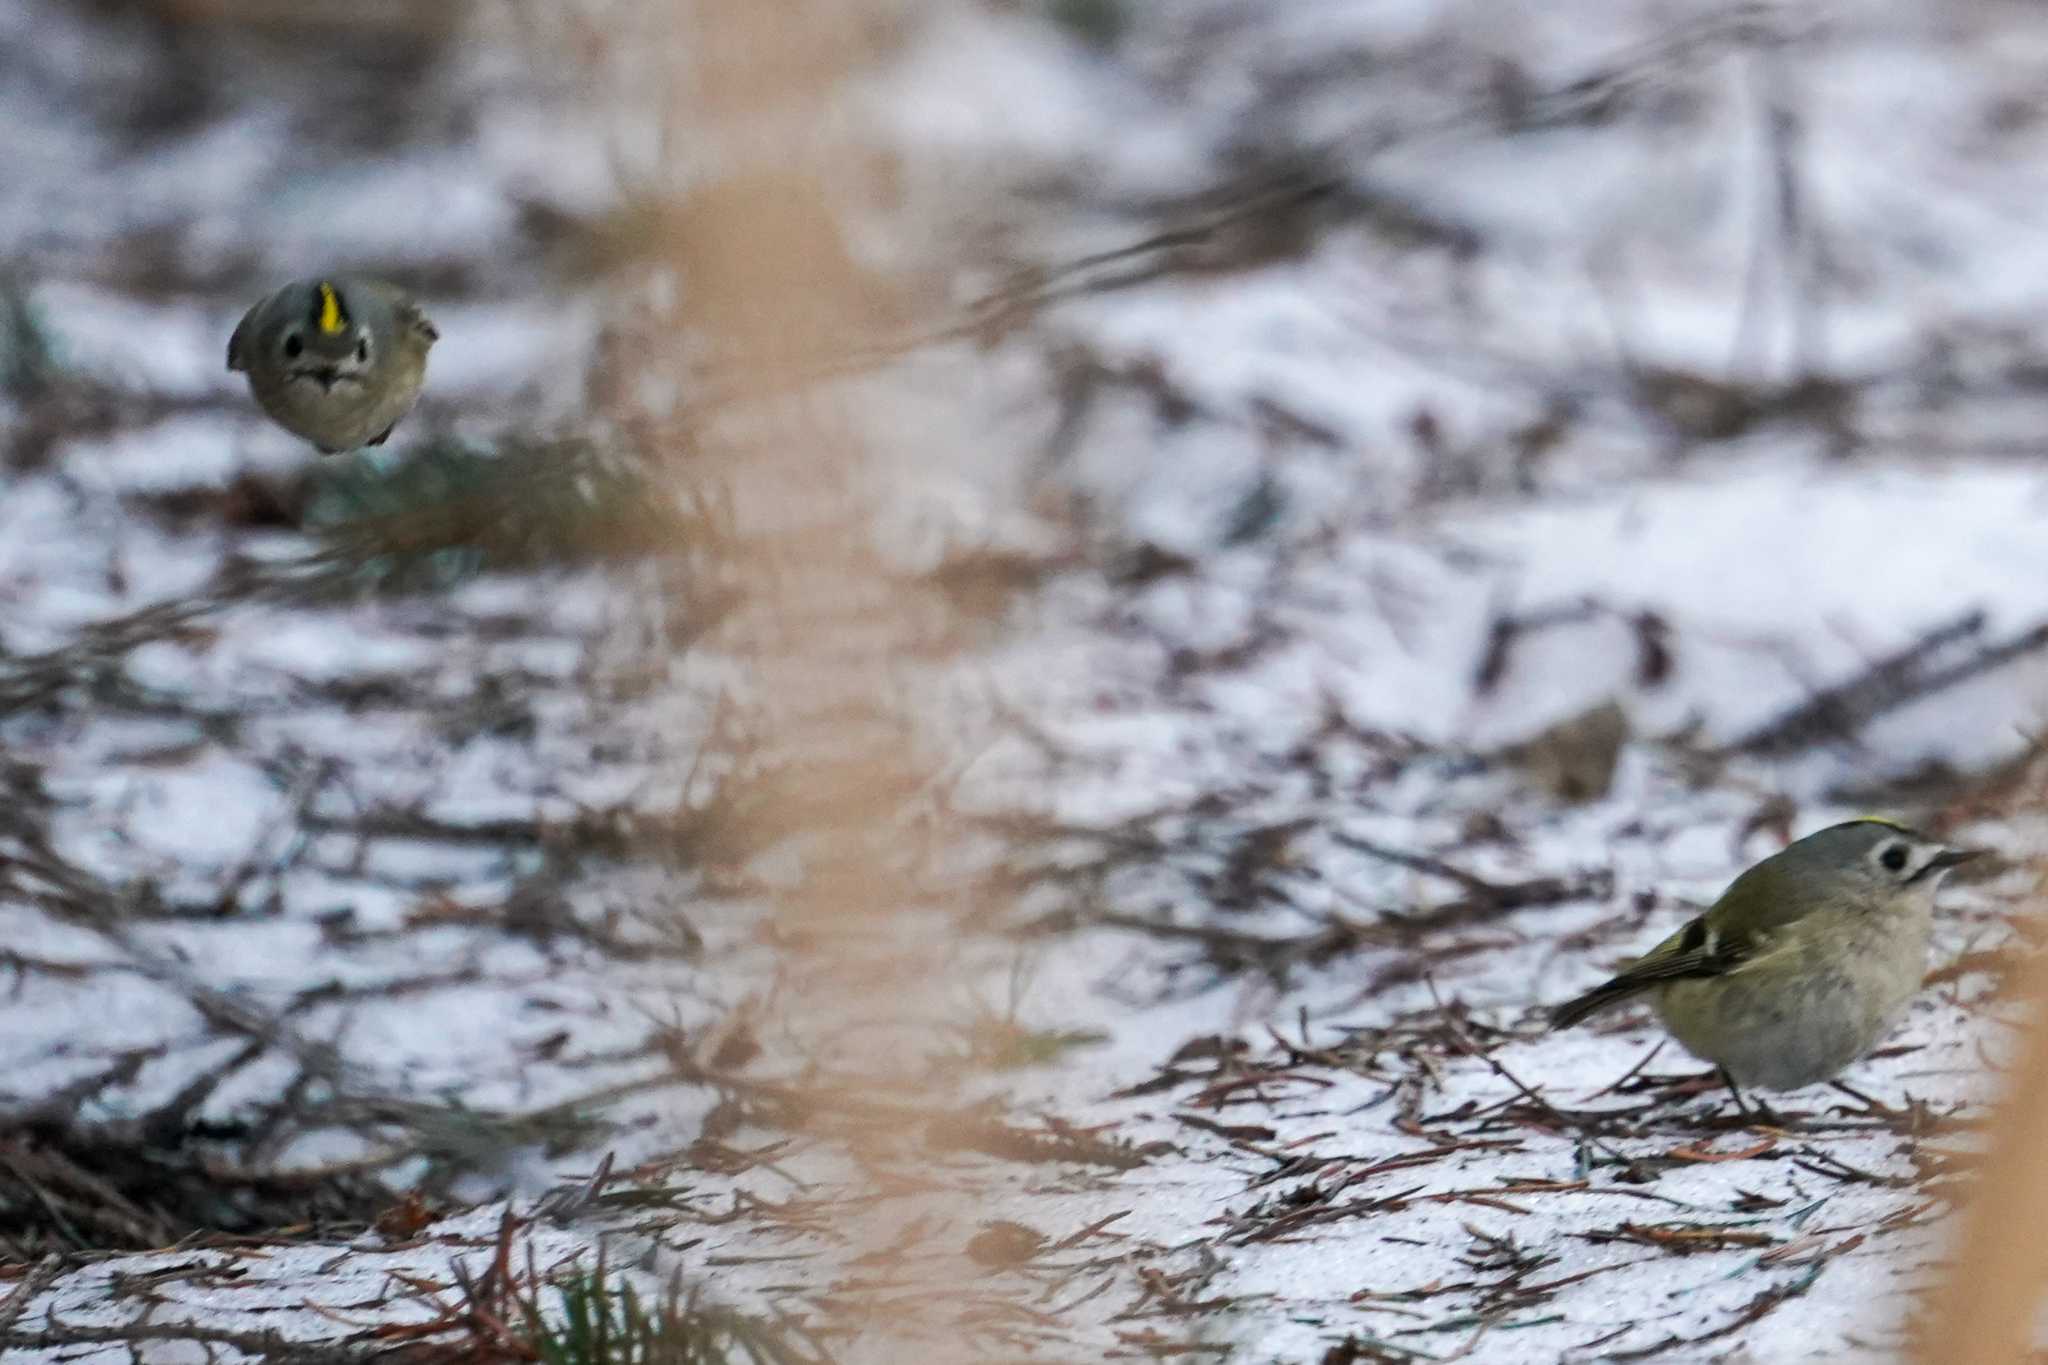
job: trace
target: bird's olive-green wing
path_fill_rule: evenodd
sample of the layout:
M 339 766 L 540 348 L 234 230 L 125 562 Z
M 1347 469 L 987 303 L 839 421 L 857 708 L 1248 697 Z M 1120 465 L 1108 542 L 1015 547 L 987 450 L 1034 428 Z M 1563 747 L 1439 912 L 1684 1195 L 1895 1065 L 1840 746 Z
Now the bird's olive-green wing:
M 1724 974 L 1756 955 L 1766 944 L 1816 908 L 1811 898 L 1788 894 L 1783 867 L 1777 858 L 1763 860 L 1737 877 L 1711 907 L 1617 974 L 1615 980 L 1649 984 L 1668 980 Z
M 1719 975 L 1728 972 L 1753 955 L 1759 937 L 1740 929 L 1719 928 L 1709 919 L 1710 912 L 1698 916 L 1618 974 L 1614 979 L 1644 985 L 1671 980 Z
M 1774 859 L 1768 859 L 1740 874 L 1714 905 L 1604 983 L 1552 1009 L 1550 1019 L 1552 1028 L 1569 1027 L 1599 1010 L 1664 982 L 1724 975 L 1756 956 L 1778 933 L 1812 909 L 1798 897 L 1781 894 L 1782 872 Z
M 1567 1028 L 1596 1012 L 1653 986 L 1676 980 L 1717 976 L 1732 970 L 1755 954 L 1758 939 L 1741 931 L 1720 932 L 1710 925 L 1707 914 L 1696 918 L 1607 981 L 1551 1010 L 1550 1027 Z

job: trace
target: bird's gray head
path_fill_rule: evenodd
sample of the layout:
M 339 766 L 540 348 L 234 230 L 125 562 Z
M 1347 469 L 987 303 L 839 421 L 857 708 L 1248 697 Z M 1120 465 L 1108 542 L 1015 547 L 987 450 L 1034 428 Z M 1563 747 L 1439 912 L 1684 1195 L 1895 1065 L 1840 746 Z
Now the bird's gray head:
M 1824 878 L 1871 895 L 1889 897 L 1907 888 L 1931 896 L 1946 870 L 1977 855 L 1981 850 L 1959 849 L 1890 821 L 1872 818 L 1851 821 L 1825 828 L 1792 844 L 1767 861 L 1777 876 L 1809 883 Z
M 322 279 L 299 282 L 280 290 L 259 307 L 244 362 L 263 364 L 284 383 L 314 385 L 326 391 L 359 389 L 367 385 L 379 362 L 381 349 L 394 332 L 390 305 L 373 290 L 356 287 L 347 281 Z

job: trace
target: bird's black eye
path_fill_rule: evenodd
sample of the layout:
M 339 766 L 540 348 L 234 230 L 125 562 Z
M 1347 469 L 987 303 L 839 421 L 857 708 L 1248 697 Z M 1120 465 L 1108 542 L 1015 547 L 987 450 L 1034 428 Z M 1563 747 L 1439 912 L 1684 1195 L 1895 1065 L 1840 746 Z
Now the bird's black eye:
M 358 340 L 355 350 L 355 359 L 359 364 L 368 363 L 370 353 L 367 338 Z
M 298 333 L 292 332 L 285 336 L 282 347 L 284 355 L 289 358 L 296 358 L 303 353 L 303 343 Z
M 1880 856 L 1880 862 L 1885 869 L 1895 873 L 1903 870 L 1908 861 L 1908 851 L 1904 845 L 1895 843 L 1886 847 Z

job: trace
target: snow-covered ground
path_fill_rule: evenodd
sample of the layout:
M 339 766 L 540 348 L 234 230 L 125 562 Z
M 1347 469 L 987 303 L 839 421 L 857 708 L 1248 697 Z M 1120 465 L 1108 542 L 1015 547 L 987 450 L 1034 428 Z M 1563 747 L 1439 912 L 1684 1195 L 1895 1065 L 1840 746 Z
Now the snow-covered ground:
M 917 728 L 951 781 L 908 802 L 918 895 L 894 917 L 835 926 L 769 912 L 804 863 L 787 848 L 725 864 L 686 840 L 749 673 L 746 654 L 665 618 L 644 562 L 494 571 L 416 595 L 249 594 L 236 576 L 301 555 L 306 454 L 256 416 L 220 348 L 246 300 L 321 261 L 410 281 L 442 329 L 426 402 L 394 446 L 573 425 L 616 374 L 587 374 L 646 273 L 589 274 L 578 232 L 653 193 L 635 47 L 564 39 L 627 16 L 594 4 L 558 21 L 501 12 L 318 48 L 291 28 L 0 0 L 0 281 L 53 346 L 51 381 L 0 350 L 0 905 L 7 990 L 0 1242 L 28 1288 L 0 1314 L 22 1359 L 198 1359 L 427 1321 L 418 1288 L 488 1263 L 508 1200 L 541 1269 L 596 1259 L 806 1321 L 844 1358 L 1035 1358 L 1885 1360 L 1896 1354 L 2009 1042 L 1991 970 L 2031 892 L 2044 806 L 2027 754 L 2046 707 L 2040 299 L 2048 30 L 2021 4 L 1815 11 L 1693 4 L 950 4 L 892 22 L 831 130 L 897 168 L 847 232 L 855 255 L 922 308 L 897 360 L 827 384 L 830 411 L 866 437 L 885 558 L 914 580 L 983 554 L 1024 566 L 999 618 L 916 666 Z M 2004 855 L 1943 898 L 1936 978 L 1887 1047 L 1828 1088 L 1779 1099 L 1786 1127 L 1747 1124 L 1639 1014 L 1549 1036 L 1540 1011 L 1657 939 L 1788 836 L 1877 809 Z M 1627 723 L 1611 775 L 1566 795 L 1546 779 L 1545 730 L 1606 701 Z M 1802 724 L 1772 727 L 1903 650 L 1911 660 Z M 952 324 L 991 294 L 1017 302 L 1015 327 L 963 336 Z M 174 1151 L 177 1196 L 150 1197 L 151 1143 Z M 658 310 L 687 320 L 690 288 L 654 271 Z M 308 1171 L 333 1181 L 326 1202 L 287 1218 Z M 210 1343 L 151 1337 L 144 1319 L 223 1333 Z M 592 1201 L 561 1199 L 610 1157 Z

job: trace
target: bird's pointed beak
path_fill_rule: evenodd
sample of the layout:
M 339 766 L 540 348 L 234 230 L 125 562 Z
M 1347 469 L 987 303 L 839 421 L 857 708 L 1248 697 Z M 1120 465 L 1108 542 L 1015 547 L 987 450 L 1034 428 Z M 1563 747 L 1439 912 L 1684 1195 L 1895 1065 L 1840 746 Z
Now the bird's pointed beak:
M 1936 875 L 1958 865 L 1982 856 L 1988 850 L 1971 848 L 1944 848 L 1929 859 L 1910 880 L 1914 882 Z

